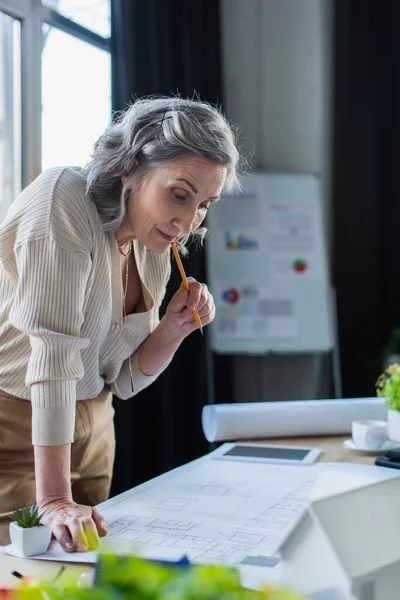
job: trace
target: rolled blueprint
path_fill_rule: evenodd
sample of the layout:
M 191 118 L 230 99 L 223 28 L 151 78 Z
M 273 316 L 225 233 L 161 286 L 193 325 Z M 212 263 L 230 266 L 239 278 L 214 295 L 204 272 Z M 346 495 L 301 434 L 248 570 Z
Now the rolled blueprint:
M 327 435 L 346 434 L 351 432 L 351 424 L 353 420 L 364 419 L 372 419 L 387 420 L 387 409 L 384 398 L 374 398 L 297 401 L 286 401 L 251 403 L 242 403 L 207 405 L 202 409 L 202 425 L 206 439 L 210 442 L 232 440 Z

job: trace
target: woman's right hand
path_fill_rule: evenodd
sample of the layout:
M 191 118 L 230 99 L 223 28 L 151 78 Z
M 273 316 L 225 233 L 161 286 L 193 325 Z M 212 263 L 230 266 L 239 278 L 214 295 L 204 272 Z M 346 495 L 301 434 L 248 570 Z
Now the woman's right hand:
M 96 508 L 78 504 L 68 498 L 61 498 L 40 502 L 40 512 L 46 511 L 42 520 L 51 527 L 54 536 L 66 552 L 72 552 L 76 551 L 81 552 L 97 549 L 100 543 L 99 537 L 107 536 L 107 526 L 104 518 Z

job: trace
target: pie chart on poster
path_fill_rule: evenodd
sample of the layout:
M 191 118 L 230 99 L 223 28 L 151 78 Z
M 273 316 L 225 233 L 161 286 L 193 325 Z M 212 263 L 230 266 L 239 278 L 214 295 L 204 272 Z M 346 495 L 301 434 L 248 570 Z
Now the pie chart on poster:
M 238 290 L 234 288 L 229 288 L 223 292 L 223 299 L 226 303 L 231 304 L 235 304 L 239 301 L 240 295 Z
M 304 273 L 308 268 L 306 261 L 300 258 L 299 258 L 295 260 L 292 265 L 293 269 L 296 273 Z

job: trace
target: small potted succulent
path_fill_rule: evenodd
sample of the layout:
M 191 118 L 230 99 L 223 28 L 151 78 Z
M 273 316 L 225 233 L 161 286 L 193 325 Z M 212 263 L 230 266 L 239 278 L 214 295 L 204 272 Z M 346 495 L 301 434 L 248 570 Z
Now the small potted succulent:
M 388 437 L 392 442 L 400 443 L 400 364 L 395 363 L 388 366 L 384 372 L 379 377 L 376 384 L 377 395 L 386 399 L 386 403 L 388 407 L 388 415 L 387 419 L 388 423 Z
M 34 502 L 32 505 L 27 505 L 23 508 L 14 510 L 15 521 L 10 523 L 9 530 L 11 542 L 15 550 L 24 557 L 32 556 L 43 553 L 47 550 L 51 539 L 51 528 L 47 525 L 41 522 L 44 512 L 39 513 L 39 506 Z

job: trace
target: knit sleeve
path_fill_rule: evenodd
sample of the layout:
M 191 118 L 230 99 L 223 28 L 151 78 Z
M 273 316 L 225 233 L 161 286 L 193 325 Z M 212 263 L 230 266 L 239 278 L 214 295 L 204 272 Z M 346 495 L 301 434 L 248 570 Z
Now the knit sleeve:
M 171 361 L 167 362 L 159 372 L 150 376 L 144 374 L 140 369 L 138 360 L 140 347 L 132 354 L 129 367 L 129 360 L 125 360 L 116 381 L 111 384 L 112 392 L 121 399 L 128 399 L 152 384 L 169 365 Z M 159 257 L 148 265 L 147 275 L 152 289 L 157 289 L 155 312 L 153 322 L 153 331 L 159 323 L 159 311 L 166 292 L 166 288 L 171 274 L 170 256 L 168 252 L 163 256 Z M 134 392 L 132 392 L 130 370 L 131 366 L 134 383 Z
M 131 365 L 134 384 L 134 391 L 132 392 L 129 361 L 125 360 L 123 364 L 117 380 L 111 384 L 111 391 L 119 398 L 125 400 L 134 396 L 154 382 L 165 369 L 167 368 L 171 361 L 168 361 L 158 373 L 150 376 L 143 374 L 140 369 L 138 361 L 139 353 L 139 348 L 131 355 Z
M 89 339 L 81 336 L 85 290 L 91 266 L 90 255 L 73 251 L 62 247 L 49 237 L 21 244 L 15 251 L 16 262 L 18 271 L 18 282 L 14 300 L 9 317 L 11 325 L 30 336 L 31 352 L 25 382 L 31 389 L 32 411 L 32 440 L 35 445 L 59 445 L 73 442 L 76 402 L 76 382 L 85 375 L 80 352 L 89 345 Z

